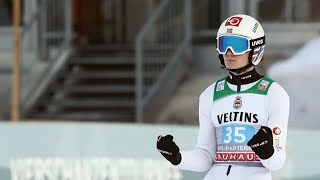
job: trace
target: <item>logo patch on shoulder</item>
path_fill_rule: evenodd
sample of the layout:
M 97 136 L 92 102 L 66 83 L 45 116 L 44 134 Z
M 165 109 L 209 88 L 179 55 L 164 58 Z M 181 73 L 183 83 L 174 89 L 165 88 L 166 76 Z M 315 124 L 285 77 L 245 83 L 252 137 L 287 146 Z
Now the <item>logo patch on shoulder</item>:
M 241 108 L 242 106 L 242 102 L 241 98 L 243 98 L 241 96 L 237 96 L 236 99 L 237 100 L 234 100 L 233 108 L 236 109 L 236 110 Z
M 216 91 L 220 91 L 224 90 L 224 86 L 225 82 L 223 81 L 219 81 L 221 82 L 218 82 L 216 89 Z
M 270 82 L 263 80 L 262 80 L 259 85 L 258 88 L 258 90 L 265 91 L 266 91 L 267 88 L 270 83 Z

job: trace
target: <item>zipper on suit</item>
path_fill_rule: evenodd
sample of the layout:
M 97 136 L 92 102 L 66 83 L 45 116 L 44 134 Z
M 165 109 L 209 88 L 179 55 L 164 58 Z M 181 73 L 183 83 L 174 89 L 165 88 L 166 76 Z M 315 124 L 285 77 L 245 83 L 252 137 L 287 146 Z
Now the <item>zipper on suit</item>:
M 228 176 L 231 170 L 232 165 L 229 165 L 227 170 L 226 175 Z

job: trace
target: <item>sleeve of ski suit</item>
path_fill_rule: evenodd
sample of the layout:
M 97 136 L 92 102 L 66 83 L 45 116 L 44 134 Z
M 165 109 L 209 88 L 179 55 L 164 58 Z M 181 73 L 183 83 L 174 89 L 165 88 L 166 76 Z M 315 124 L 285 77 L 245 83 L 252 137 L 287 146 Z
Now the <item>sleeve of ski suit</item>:
M 273 133 L 274 153 L 270 158 L 265 160 L 261 160 L 262 164 L 269 170 L 277 170 L 283 167 L 286 159 L 286 152 L 285 148 L 286 146 L 287 130 L 289 114 L 289 105 L 290 107 L 289 97 L 287 93 L 278 83 L 274 82 L 271 86 L 268 92 L 267 97 L 267 105 L 268 119 L 267 126 L 271 129 Z
M 199 101 L 199 131 L 197 144 L 193 150 L 189 151 L 181 151 L 182 161 L 177 167 L 181 169 L 193 171 L 197 171 L 199 172 L 208 170 L 212 167 L 216 149 L 215 131 L 213 123 L 211 120 L 211 111 L 213 100 L 212 101 L 213 95 L 214 84 L 206 89 L 200 96 Z

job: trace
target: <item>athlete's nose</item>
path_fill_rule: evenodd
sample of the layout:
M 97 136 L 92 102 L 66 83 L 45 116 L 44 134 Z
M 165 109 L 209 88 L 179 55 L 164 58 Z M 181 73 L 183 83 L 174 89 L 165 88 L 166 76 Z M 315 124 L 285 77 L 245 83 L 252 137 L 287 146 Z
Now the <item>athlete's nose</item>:
M 230 49 L 228 49 L 226 55 L 231 56 L 233 56 L 234 55 Z

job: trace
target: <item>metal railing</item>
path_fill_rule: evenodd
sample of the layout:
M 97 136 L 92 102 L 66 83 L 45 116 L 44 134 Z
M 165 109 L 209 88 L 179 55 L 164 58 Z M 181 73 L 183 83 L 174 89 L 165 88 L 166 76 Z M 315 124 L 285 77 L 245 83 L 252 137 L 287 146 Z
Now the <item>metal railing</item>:
M 136 69 L 135 73 L 136 85 L 135 91 L 136 97 L 136 122 L 142 122 L 143 120 L 144 108 L 156 92 L 160 90 L 162 82 L 167 80 L 165 76 L 168 72 L 172 71 L 177 61 L 181 60 L 181 55 L 188 50 L 190 43 L 192 31 L 191 14 L 192 16 L 191 7 L 191 0 L 163 0 L 155 10 L 151 17 L 147 21 L 137 36 L 136 39 L 135 53 L 136 57 Z
M 53 61 L 57 59 L 57 58 L 61 53 L 64 49 L 64 47 L 70 46 L 71 42 L 72 34 L 72 0 L 40 0 L 38 5 L 39 11 L 39 27 L 38 25 L 39 31 L 39 46 L 38 46 L 40 50 L 39 54 L 41 59 L 49 61 Z
M 231 15 L 238 14 L 247 14 L 252 16 L 259 20 L 260 23 L 270 25 L 277 27 L 281 26 L 288 31 L 285 25 L 295 25 L 295 27 L 306 27 L 310 25 L 320 25 L 320 11 L 316 8 L 320 6 L 320 1 L 310 0 L 237 0 L 198 0 L 193 2 L 193 9 L 195 22 L 193 24 L 193 35 L 196 37 L 210 37 L 215 36 L 216 32 L 223 20 Z M 310 29 L 314 29 L 314 27 L 310 27 Z
M 314 7 L 319 7 L 320 3 L 319 1 L 307 0 L 302 1 L 296 0 L 249 0 L 246 5 L 247 5 L 248 9 L 246 10 L 248 14 L 252 15 L 258 19 L 263 22 L 284 23 L 311 23 L 320 22 L 320 14 L 317 8 Z M 272 8 L 272 11 L 269 10 Z
M 21 36 L 22 40 L 20 46 L 21 58 L 20 62 L 21 72 L 21 97 L 20 95 L 21 107 L 23 110 L 28 104 L 32 104 L 36 98 L 45 86 L 45 84 L 50 82 L 50 79 L 59 66 L 66 60 L 71 51 L 72 27 L 72 0 L 31 0 L 29 1 L 25 1 L 24 5 L 28 7 L 24 8 L 23 24 Z
M 21 113 L 23 114 L 25 108 L 33 102 L 53 76 L 54 72 L 58 70 L 59 68 L 70 54 L 71 52 L 71 43 L 72 33 L 71 25 L 72 21 L 71 16 L 72 11 L 71 0 L 25 0 L 23 3 L 22 26 L 20 35 L 21 37 L 20 46 L 20 105 Z M 2 100 L 0 104 L 2 116 L 8 116 L 10 110 L 9 105 L 10 101 L 11 87 L 9 86 L 2 95 Z

